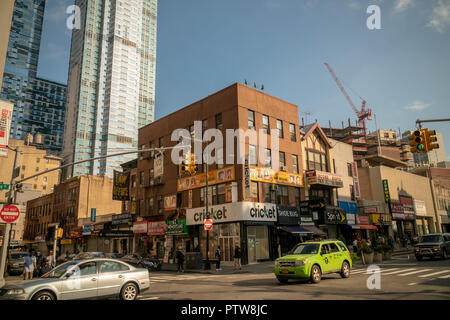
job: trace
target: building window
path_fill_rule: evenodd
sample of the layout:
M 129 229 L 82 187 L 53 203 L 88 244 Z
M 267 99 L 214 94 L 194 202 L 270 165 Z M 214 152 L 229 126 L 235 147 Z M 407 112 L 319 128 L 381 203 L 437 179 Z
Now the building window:
M 352 163 L 347 163 L 348 175 L 348 176 L 353 177 L 353 167 Z
M 157 202 L 158 210 L 158 214 L 161 214 L 163 210 L 163 201 L 162 196 L 159 196 Z
M 141 188 L 144 184 L 144 171 L 140 171 L 139 174 L 139 184 Z
M 290 135 L 291 141 L 294 141 L 295 143 L 296 139 L 296 133 L 295 126 L 294 124 L 290 124 Z
M 263 131 L 265 134 L 269 134 L 270 132 L 269 117 L 267 115 L 263 115 L 262 117 L 262 121 Z
M 281 120 L 277 120 L 277 128 L 279 131 L 279 138 L 283 138 L 284 137 L 283 128 L 283 124 Z
M 352 201 L 356 201 L 354 186 L 352 185 L 349 186 L 350 190 L 351 198 Z
M 39 163 L 40 162 L 40 158 L 36 158 L 36 162 Z
M 194 125 L 190 125 L 189 127 L 189 131 L 191 135 L 191 137 L 194 137 Z
M 203 131 L 207 130 L 208 126 L 208 122 L 206 118 L 205 120 L 202 121 L 202 129 Z
M 299 173 L 298 166 L 298 159 L 297 155 L 292 155 L 292 167 L 293 173 L 299 174 L 297 173 Z
M 326 157 L 326 155 L 321 153 L 311 151 L 307 151 L 306 153 L 307 159 L 307 166 L 308 170 L 315 170 L 328 172 L 328 165 Z
M 255 124 L 254 111 L 248 110 L 248 128 L 255 128 Z
M 136 175 L 132 175 L 131 178 L 131 182 L 132 188 L 136 188 Z
M 153 215 L 154 211 L 154 198 L 152 197 L 148 199 L 149 208 L 148 209 L 148 215 Z
M 286 167 L 285 153 L 283 152 L 279 152 L 279 158 L 280 170 L 282 170 L 286 171 L 285 167 Z M 283 168 L 284 166 L 284 170 Z
M 39 167 L 36 167 L 35 170 L 37 173 L 39 171 Z
M 289 199 L 288 188 L 287 186 L 277 185 L 276 184 L 277 191 L 276 189 L 277 203 L 279 205 L 284 205 L 288 206 L 289 204 Z
M 215 123 L 216 129 L 222 129 L 222 114 L 220 113 L 215 115 Z
M 256 165 L 258 164 L 257 159 L 257 147 L 254 145 L 249 145 L 249 165 Z
M 263 183 L 261 184 L 262 188 L 262 191 L 264 202 L 276 204 L 276 190 L 275 190 L 277 185 L 276 185 L 269 183 Z
M 259 202 L 258 197 L 258 182 L 252 181 L 251 180 L 250 189 L 250 197 L 252 198 L 251 200 L 255 202 Z
M 158 141 L 159 145 L 159 147 L 163 147 L 164 142 L 162 141 L 164 141 L 163 137 L 160 137 Z
M 139 201 L 139 216 L 144 216 L 144 209 L 145 211 L 144 204 L 144 200 L 142 199 L 140 200 Z
M 271 150 L 269 149 L 265 149 L 265 153 L 264 166 L 268 168 L 271 168 L 272 167 L 271 156 Z

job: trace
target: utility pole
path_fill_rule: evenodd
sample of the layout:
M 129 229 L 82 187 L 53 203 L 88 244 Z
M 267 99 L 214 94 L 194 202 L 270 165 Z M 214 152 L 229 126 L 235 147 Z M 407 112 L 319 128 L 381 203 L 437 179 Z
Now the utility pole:
M 0 287 L 2 287 L 5 283 L 4 277 L 6 265 L 6 259 L 8 255 L 9 244 L 10 240 L 12 226 L 11 223 L 6 223 L 4 236 L 1 253 L 0 262 Z M 16 169 L 18 165 L 18 156 L 20 153 L 20 147 L 16 147 L 16 149 L 14 149 L 7 147 L 11 150 L 15 152 L 14 164 L 11 176 L 10 187 L 8 198 L 8 204 L 12 204 L 16 201 L 15 186 L 14 182 Z
M 209 259 L 209 230 L 206 230 L 207 235 L 206 242 L 206 255 L 205 270 L 210 270 L 211 268 L 210 262 Z M 206 203 L 205 207 L 206 211 L 206 216 L 208 216 L 208 182 L 209 178 L 208 173 L 208 161 L 206 158 L 206 162 L 205 164 L 206 168 L 205 173 L 206 171 L 206 190 L 205 199 Z
M 59 223 L 51 223 L 47 226 L 52 227 L 54 227 L 54 233 L 53 250 L 53 260 L 56 268 L 56 251 L 58 235 L 58 231 Z
M 417 124 L 421 130 L 422 126 L 421 123 L 438 122 L 450 122 L 450 118 L 445 118 L 443 119 L 438 119 L 422 120 L 418 119 L 416 122 L 416 126 Z

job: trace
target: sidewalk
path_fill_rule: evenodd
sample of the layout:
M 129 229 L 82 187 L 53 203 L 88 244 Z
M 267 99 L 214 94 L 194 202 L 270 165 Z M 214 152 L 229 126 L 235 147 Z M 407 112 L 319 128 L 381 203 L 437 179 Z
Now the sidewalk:
M 274 261 L 264 261 L 266 262 L 254 263 L 256 264 L 242 265 L 242 270 L 235 270 L 233 264 L 221 263 L 221 270 L 216 271 L 215 264 L 211 263 L 211 270 L 195 269 L 185 269 L 185 273 L 191 273 L 214 274 L 231 274 L 254 273 L 259 274 L 264 273 L 268 273 L 273 272 Z M 163 264 L 161 271 L 174 272 L 178 271 L 176 264 L 171 264 L 165 263 L 167 264 Z

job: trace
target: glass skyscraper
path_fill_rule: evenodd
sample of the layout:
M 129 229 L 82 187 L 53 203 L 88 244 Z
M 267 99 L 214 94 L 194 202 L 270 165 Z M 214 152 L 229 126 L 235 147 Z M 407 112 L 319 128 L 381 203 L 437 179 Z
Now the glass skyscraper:
M 14 103 L 13 116 L 11 126 L 10 137 L 16 139 L 24 139 L 27 133 L 35 134 L 42 133 L 44 148 L 52 152 L 62 152 L 62 147 L 66 93 L 66 86 L 55 82 L 37 78 L 38 61 L 45 4 L 45 0 L 17 0 L 14 7 L 5 65 L 1 94 L 0 98 Z
M 63 154 L 64 162 L 68 163 L 99 156 L 137 148 L 138 128 L 148 124 L 154 120 L 156 55 L 157 9 L 157 0 L 76 0 L 75 4 L 81 9 L 81 28 L 73 30 L 70 56 L 64 143 Z M 114 169 L 121 170 L 120 164 L 136 158 L 136 154 L 132 154 L 93 162 L 87 162 L 75 165 L 62 174 L 66 177 L 89 174 L 112 176 Z

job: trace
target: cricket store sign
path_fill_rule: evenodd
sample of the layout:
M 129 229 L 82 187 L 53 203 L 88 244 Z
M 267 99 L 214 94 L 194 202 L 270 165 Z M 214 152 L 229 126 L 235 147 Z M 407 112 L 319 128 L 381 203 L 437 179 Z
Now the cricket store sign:
M 208 207 L 208 213 L 204 207 L 186 210 L 186 225 L 202 225 L 205 219 L 211 219 L 214 223 L 218 223 L 242 221 L 269 222 L 277 222 L 277 209 L 276 205 L 269 203 L 241 202 L 228 203 L 230 204 L 217 205 Z

